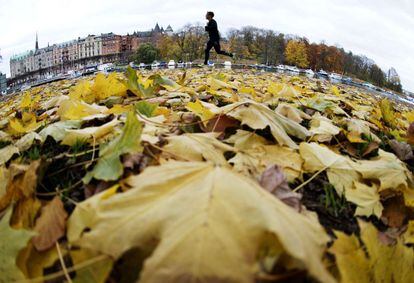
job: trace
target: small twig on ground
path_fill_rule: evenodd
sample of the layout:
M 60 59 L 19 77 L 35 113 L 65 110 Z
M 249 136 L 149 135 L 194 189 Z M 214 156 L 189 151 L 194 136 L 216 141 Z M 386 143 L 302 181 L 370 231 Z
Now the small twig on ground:
M 56 247 L 58 254 L 61 265 L 66 279 L 69 283 L 73 283 L 71 279 L 67 269 L 61 252 L 59 243 L 57 241 L 56 243 Z

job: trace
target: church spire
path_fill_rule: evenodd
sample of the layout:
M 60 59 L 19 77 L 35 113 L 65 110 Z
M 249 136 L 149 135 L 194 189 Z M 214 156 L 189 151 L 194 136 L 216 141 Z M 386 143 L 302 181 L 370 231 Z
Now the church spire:
M 156 23 L 155 28 L 152 30 L 156 33 L 160 33 L 161 31 L 161 30 L 158 23 Z
M 39 49 L 38 40 L 38 34 L 36 31 L 36 37 L 35 50 L 38 50 Z

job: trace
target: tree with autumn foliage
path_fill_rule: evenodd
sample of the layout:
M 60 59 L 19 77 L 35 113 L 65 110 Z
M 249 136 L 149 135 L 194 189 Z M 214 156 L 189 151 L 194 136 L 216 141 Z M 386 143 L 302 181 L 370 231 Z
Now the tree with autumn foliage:
M 200 58 L 204 57 L 204 52 L 205 44 L 207 41 L 207 36 L 204 29 L 201 25 L 186 25 L 177 33 L 173 37 L 174 42 L 177 44 L 177 48 L 180 59 L 187 61 L 193 61 Z
M 161 58 L 178 60 L 182 59 L 181 56 L 179 48 L 176 41 L 175 41 L 173 37 L 165 34 L 163 35 L 162 35 L 157 39 L 156 46 L 159 51 L 159 54 Z
M 285 56 L 286 62 L 290 64 L 295 65 L 301 68 L 305 68 L 308 67 L 309 63 L 307 52 L 306 44 L 302 41 L 295 40 L 291 40 L 287 43 L 285 51 Z

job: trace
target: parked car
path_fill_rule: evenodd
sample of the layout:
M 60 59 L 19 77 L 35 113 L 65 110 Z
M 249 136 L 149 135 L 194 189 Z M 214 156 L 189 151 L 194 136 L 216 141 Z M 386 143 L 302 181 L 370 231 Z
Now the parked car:
M 154 61 L 151 65 L 151 68 L 154 69 L 159 68 L 160 67 L 160 63 L 158 61 Z
M 97 70 L 96 66 L 89 66 L 91 67 L 87 67 L 83 70 L 82 75 L 89 75 L 95 73 Z
M 305 74 L 310 76 L 314 76 L 315 73 L 314 72 L 312 69 L 307 69 L 306 71 L 305 69 Z
M 364 87 L 371 89 L 375 89 L 375 86 L 370 83 L 366 82 L 362 84 Z
M 170 60 L 168 63 L 168 68 L 170 69 L 174 69 L 176 66 L 176 64 L 174 60 Z
M 184 62 L 180 60 L 179 62 L 178 60 L 177 67 L 178 68 L 183 68 L 185 64 L 184 63 Z
M 329 73 L 329 78 L 333 80 L 341 80 L 342 78 L 342 76 L 336 73 L 331 73 L 330 75 Z
M 296 66 L 286 66 L 285 69 L 290 72 L 294 73 L 298 73 L 299 75 L 300 71 Z
M 322 77 L 328 78 L 329 76 L 327 72 L 322 69 L 320 71 L 319 69 L 318 75 Z
M 82 75 L 81 72 L 73 70 L 69 70 L 67 73 L 67 75 L 68 77 L 73 79 L 74 78 L 80 77 Z
M 342 80 L 342 82 L 347 84 L 352 83 L 352 78 L 348 77 L 342 77 L 341 82 Z
M 20 91 L 25 91 L 30 89 L 32 87 L 30 85 L 26 84 L 22 85 L 22 87 L 20 89 Z

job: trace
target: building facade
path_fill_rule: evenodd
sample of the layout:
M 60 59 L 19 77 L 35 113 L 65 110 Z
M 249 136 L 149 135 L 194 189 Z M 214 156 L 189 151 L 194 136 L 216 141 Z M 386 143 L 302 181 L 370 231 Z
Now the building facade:
M 109 33 L 98 35 L 89 35 L 83 38 L 53 45 L 42 48 L 39 48 L 37 33 L 34 50 L 29 51 L 13 56 L 10 60 L 10 71 L 12 80 L 17 83 L 45 78 L 51 75 L 65 74 L 70 70 L 80 70 L 89 66 L 110 62 L 120 62 L 127 63 L 132 53 L 137 50 L 140 44 L 147 42 L 155 43 L 162 34 L 172 35 L 173 31 L 170 25 L 165 29 L 157 24 L 149 31 L 135 31 L 134 33 L 125 35 L 117 35 L 113 33 Z
M 79 59 L 83 59 L 87 58 L 98 57 L 102 55 L 102 36 L 88 35 L 87 37 L 83 38 L 79 38 L 77 42 L 77 46 Z
M 39 72 L 39 74 L 46 75 L 52 74 L 52 68 L 54 67 L 53 52 L 53 47 L 49 46 L 42 48 L 38 48 L 38 39 L 36 34 L 35 49 L 12 57 L 10 60 L 10 70 L 12 78 L 35 72 Z
M 58 72 L 61 73 L 65 73 L 70 70 L 77 68 L 78 52 L 77 40 L 73 40 L 66 42 L 52 45 L 53 63 L 52 65 L 54 73 Z
M 106 33 L 108 34 L 103 34 L 101 35 L 102 41 L 102 56 L 106 56 L 120 53 L 121 36 L 111 33 Z

